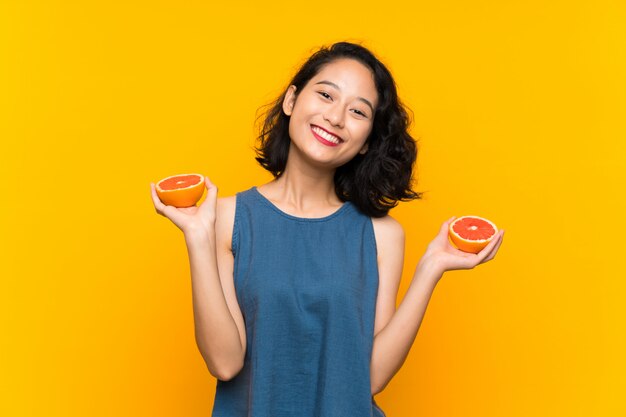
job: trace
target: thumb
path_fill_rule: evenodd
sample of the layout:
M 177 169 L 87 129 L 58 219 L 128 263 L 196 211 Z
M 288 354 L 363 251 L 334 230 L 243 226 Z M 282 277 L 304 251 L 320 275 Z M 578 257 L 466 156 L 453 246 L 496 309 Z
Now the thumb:
M 212 189 L 217 188 L 215 184 L 211 182 L 211 181 L 208 176 L 205 176 L 205 185 L 207 190 L 211 190 Z
M 441 232 L 447 232 L 451 223 L 453 222 L 456 217 L 457 216 L 453 216 L 447 220 L 442 224 L 441 228 Z
M 218 190 L 218 188 L 214 183 L 213 184 L 209 178 L 210 177 L 205 176 L 205 184 L 207 191 L 208 196 L 213 199 L 216 199 Z

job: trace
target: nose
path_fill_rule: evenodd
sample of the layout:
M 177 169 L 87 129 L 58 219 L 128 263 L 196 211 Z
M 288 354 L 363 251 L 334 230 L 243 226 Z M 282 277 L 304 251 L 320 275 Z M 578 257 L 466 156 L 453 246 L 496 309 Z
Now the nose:
M 324 115 L 324 119 L 334 126 L 342 128 L 344 123 L 344 114 L 341 106 L 337 104 L 338 105 L 330 106 L 328 107 Z

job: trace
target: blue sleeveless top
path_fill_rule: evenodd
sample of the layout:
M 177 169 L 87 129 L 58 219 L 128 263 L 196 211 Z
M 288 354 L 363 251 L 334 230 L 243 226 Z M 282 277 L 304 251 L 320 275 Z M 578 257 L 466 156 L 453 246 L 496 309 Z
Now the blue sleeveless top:
M 370 370 L 378 280 L 376 243 L 371 218 L 363 214 L 350 202 L 345 202 L 337 211 L 323 218 L 301 218 L 284 213 L 253 187 L 236 195 L 236 207 L 232 241 L 234 260 L 234 281 L 237 298 L 246 326 L 247 347 L 242 370 L 229 381 L 217 380 L 212 417 L 385 417 L 371 395 Z

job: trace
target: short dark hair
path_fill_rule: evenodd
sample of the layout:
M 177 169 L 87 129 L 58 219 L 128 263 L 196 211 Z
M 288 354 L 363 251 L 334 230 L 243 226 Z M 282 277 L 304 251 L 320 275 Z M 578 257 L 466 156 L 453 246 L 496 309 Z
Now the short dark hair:
M 395 83 L 389 70 L 366 48 L 357 44 L 345 42 L 338 42 L 329 47 L 323 46 L 308 59 L 297 72 L 289 84 L 296 86 L 296 95 L 326 65 L 338 59 L 345 58 L 355 59 L 370 69 L 373 75 L 379 98 L 374 118 L 372 131 L 367 139 L 368 149 L 365 154 L 357 154 L 352 160 L 337 168 L 334 178 L 336 195 L 343 201 L 350 201 L 358 207 L 361 212 L 373 217 L 383 217 L 401 201 L 408 201 L 422 198 L 422 193 L 412 190 L 412 175 L 417 155 L 417 144 L 408 132 L 410 121 L 407 110 L 398 98 Z M 265 106 L 269 109 L 264 114 L 264 120 L 259 129 L 258 144 L 255 149 L 257 155 L 256 160 L 276 178 L 283 174 L 286 165 L 291 140 L 289 134 L 289 117 L 283 111 L 284 91 L 276 100 Z

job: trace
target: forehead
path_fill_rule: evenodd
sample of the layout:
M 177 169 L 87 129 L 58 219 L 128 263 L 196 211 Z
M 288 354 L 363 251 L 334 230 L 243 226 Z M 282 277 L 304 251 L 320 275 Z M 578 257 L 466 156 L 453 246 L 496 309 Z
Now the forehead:
M 323 66 L 319 73 L 310 80 L 309 85 L 313 86 L 320 81 L 330 81 L 338 85 L 342 94 L 358 97 L 362 97 L 376 104 L 378 96 L 373 74 L 371 70 L 360 62 L 353 59 L 338 59 Z

